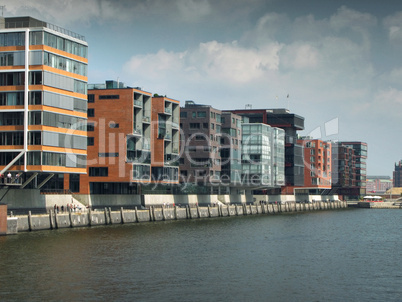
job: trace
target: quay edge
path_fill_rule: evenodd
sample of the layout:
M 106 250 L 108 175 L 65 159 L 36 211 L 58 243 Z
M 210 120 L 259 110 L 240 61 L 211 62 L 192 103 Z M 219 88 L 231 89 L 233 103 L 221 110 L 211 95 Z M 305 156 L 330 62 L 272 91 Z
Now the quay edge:
M 147 209 L 127 209 L 121 208 L 112 212 L 111 207 L 97 210 L 90 210 L 82 212 L 73 212 L 71 211 L 59 213 L 51 210 L 46 214 L 38 214 L 34 215 L 30 212 L 26 215 L 7 217 L 7 235 L 16 234 L 21 232 L 56 229 L 63 228 L 88 227 L 90 226 L 135 223 L 185 219 L 193 219 L 236 216 L 247 215 L 272 215 L 282 213 L 297 213 L 301 212 L 346 209 L 348 203 L 341 201 L 335 201 L 333 202 L 299 203 L 269 204 L 244 204 L 208 206 L 180 206 L 159 207 L 151 206 Z

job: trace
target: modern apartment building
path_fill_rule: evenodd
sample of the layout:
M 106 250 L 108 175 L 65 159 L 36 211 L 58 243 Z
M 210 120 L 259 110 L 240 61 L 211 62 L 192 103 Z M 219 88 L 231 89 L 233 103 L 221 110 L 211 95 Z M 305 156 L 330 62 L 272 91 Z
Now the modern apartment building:
M 141 186 L 153 183 L 178 183 L 178 168 L 172 161 L 172 155 L 178 152 L 179 141 L 178 124 L 172 123 L 179 120 L 179 106 L 177 101 L 163 97 L 152 97 L 151 93 L 144 91 L 137 87 L 127 87 L 122 83 L 114 81 L 106 81 L 106 84 L 89 85 L 88 96 L 88 160 L 87 175 L 82 175 L 78 186 L 70 183 L 68 187 L 74 192 L 78 192 L 82 194 L 141 194 Z
M 87 43 L 84 37 L 67 30 L 30 17 L 20 17 L 6 18 L 0 17 L 0 169 L 2 174 L 7 172 L 22 174 L 19 178 L 22 187 L 40 188 L 56 174 L 62 185 L 64 173 L 82 174 L 86 172 L 87 143 L 86 130 L 87 108 Z
M 241 164 L 242 170 L 242 185 L 254 189 L 270 189 L 283 186 L 285 182 L 284 148 L 285 142 L 285 131 L 279 128 L 271 127 L 268 125 L 260 123 L 243 123 L 242 128 L 242 160 Z
M 222 112 L 208 105 L 197 104 L 192 101 L 186 101 L 185 106 L 181 108 L 180 115 L 180 127 L 182 130 L 181 145 L 184 146 L 183 153 L 180 160 L 180 174 L 181 182 L 186 183 L 191 183 L 203 185 L 207 185 L 213 183 L 219 183 L 221 175 L 221 156 L 220 152 L 222 124 Z
M 395 163 L 395 168 L 393 174 L 393 186 L 396 187 L 402 187 L 402 160 L 397 163 Z
M 176 184 L 179 182 L 180 134 L 179 124 L 180 112 L 180 105 L 179 101 L 165 97 L 158 96 L 152 98 L 152 128 L 151 144 L 152 148 L 151 159 L 151 178 L 152 182 Z
M 221 144 L 220 148 L 221 162 L 221 182 L 226 185 L 236 186 L 242 183 L 241 175 L 242 175 L 241 155 L 242 143 L 242 121 L 241 117 L 230 112 L 222 112 L 221 123 L 222 121 L 222 126 L 220 142 Z
M 366 194 L 366 170 L 367 148 L 367 144 L 362 142 L 340 142 L 332 144 L 332 193 L 335 193 L 344 196 L 349 199 L 357 199 L 361 196 Z
M 297 186 L 304 186 L 304 174 L 303 151 L 302 146 L 297 143 L 297 131 L 304 129 L 304 118 L 298 115 L 291 113 L 286 109 L 238 109 L 229 111 L 244 117 L 248 117 L 250 123 L 261 123 L 269 125 L 272 127 L 280 128 L 285 131 L 285 184 L 282 188 L 282 193 L 293 193 L 292 187 Z M 290 191 L 286 189 L 290 187 Z
M 304 150 L 304 186 L 300 188 L 310 194 L 324 194 L 330 191 L 332 184 L 332 171 L 331 167 L 332 163 L 332 146 L 331 142 L 326 142 L 318 139 L 314 139 L 307 137 L 298 140 L 298 144 L 302 145 Z

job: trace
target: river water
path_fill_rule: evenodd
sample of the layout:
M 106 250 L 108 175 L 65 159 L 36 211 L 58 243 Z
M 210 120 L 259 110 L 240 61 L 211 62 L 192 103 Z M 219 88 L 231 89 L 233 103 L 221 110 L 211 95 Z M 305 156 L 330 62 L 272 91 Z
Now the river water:
M 350 209 L 345 210 L 273 215 L 262 215 L 159 222 L 69 229 L 23 233 L 13 236 L 0 237 L 0 301 L 6 301 L 346 301 L 402 301 L 402 266 L 401 262 L 402 240 L 401 210 Z

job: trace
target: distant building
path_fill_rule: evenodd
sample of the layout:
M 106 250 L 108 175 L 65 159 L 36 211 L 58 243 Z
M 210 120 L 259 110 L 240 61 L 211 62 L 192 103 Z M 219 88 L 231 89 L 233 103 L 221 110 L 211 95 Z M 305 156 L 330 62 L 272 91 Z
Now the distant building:
M 402 160 L 395 164 L 395 168 L 393 174 L 393 183 L 394 187 L 402 187 Z
M 331 193 L 337 194 L 342 196 L 346 199 L 356 199 L 366 194 L 366 171 L 367 149 L 367 144 L 362 142 L 338 142 L 332 144 L 332 189 Z
M 332 146 L 331 142 L 327 142 L 317 139 L 311 139 L 307 137 L 298 140 L 298 143 L 304 147 L 304 160 L 305 164 L 304 171 L 304 186 L 299 189 L 304 191 L 309 194 L 328 194 L 331 189 L 332 183 Z
M 81 174 L 86 173 L 87 148 L 86 143 L 87 98 L 88 46 L 84 37 L 62 28 L 30 17 L 18 17 L 6 18 L 0 17 L 0 142 L 0 168 L 1 172 L 24 173 L 19 177 L 24 188 L 48 188 L 54 190 L 63 189 L 63 173 Z M 51 182 L 45 183 L 52 178 Z
M 392 188 L 392 179 L 388 176 L 367 176 L 366 192 L 367 194 L 371 193 L 375 193 L 379 194 L 384 193 L 388 190 Z

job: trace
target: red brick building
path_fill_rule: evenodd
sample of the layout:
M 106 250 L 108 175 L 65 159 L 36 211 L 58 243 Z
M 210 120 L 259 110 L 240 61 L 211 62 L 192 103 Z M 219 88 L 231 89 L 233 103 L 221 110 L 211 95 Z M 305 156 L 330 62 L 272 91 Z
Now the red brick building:
M 139 88 L 127 87 L 115 81 L 107 81 L 105 85 L 89 85 L 88 94 L 88 117 L 87 128 L 88 140 L 87 175 L 74 174 L 69 177 L 65 177 L 64 187 L 69 189 L 73 192 L 83 194 L 141 194 L 140 184 L 160 183 L 178 183 L 178 164 L 173 155 L 178 153 L 179 147 L 179 136 L 178 123 L 180 106 L 178 101 L 164 97 L 152 97 L 151 93 L 143 91 Z
M 327 142 L 317 139 L 311 139 L 306 138 L 298 140 L 298 144 L 303 145 L 304 161 L 304 188 L 309 189 L 309 193 L 316 194 L 320 194 L 324 192 L 331 189 L 331 174 L 332 172 L 331 165 L 332 167 L 331 160 L 332 153 L 331 148 L 331 143 Z

